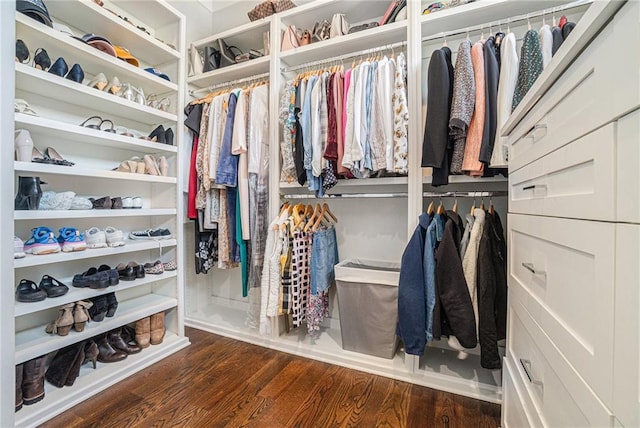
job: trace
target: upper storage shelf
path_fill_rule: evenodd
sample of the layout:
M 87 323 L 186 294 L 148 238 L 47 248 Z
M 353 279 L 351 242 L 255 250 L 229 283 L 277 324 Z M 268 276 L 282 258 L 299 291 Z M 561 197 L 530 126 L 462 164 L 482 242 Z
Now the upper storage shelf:
M 166 63 L 176 61 L 180 58 L 180 53 L 166 44 L 140 30 L 133 25 L 129 25 L 117 15 L 89 0 L 68 0 L 64 1 L 51 1 L 47 3 L 47 8 L 55 21 L 61 21 L 66 24 L 80 29 L 86 33 L 92 33 L 106 37 L 115 45 L 125 47 L 137 58 L 145 63 L 155 66 Z M 177 22 L 176 14 L 170 17 L 168 6 L 161 6 L 157 2 L 152 4 L 152 8 L 141 9 L 145 2 L 137 1 L 117 2 L 128 10 L 135 9 L 137 13 L 133 16 L 158 16 L 157 24 L 167 21 Z M 160 11 L 166 9 L 166 19 L 164 13 Z

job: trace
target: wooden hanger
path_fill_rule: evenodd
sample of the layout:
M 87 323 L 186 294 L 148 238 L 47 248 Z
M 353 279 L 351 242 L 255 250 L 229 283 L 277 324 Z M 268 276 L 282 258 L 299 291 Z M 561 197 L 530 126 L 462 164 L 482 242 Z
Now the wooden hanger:
M 332 212 L 328 204 L 324 202 L 323 207 L 323 212 L 322 210 L 323 215 L 327 215 L 328 214 L 330 219 L 334 222 L 332 223 L 338 223 L 338 219 L 337 218 Z
M 484 198 L 482 198 L 481 201 L 480 209 L 484 210 L 485 209 L 484 202 Z
M 490 198 L 490 203 L 489 208 L 488 210 L 489 214 L 493 215 L 495 211 L 494 210 L 494 206 L 492 202 L 492 198 Z
M 435 211 L 433 199 L 428 206 L 426 212 L 428 215 L 432 215 Z
M 454 199 L 454 204 L 452 210 L 453 212 L 457 214 L 458 212 L 458 201 L 456 196 Z
M 437 211 L 437 214 L 439 215 L 443 215 L 446 213 L 446 209 L 445 209 L 441 198 L 440 201 Z
M 321 204 L 317 203 L 304 229 L 305 232 L 308 232 L 313 225 L 314 225 L 317 218 L 320 215 L 321 211 Z
M 473 203 L 470 210 L 470 213 L 473 217 L 474 213 L 476 207 L 476 203 L 475 196 L 473 202 Z

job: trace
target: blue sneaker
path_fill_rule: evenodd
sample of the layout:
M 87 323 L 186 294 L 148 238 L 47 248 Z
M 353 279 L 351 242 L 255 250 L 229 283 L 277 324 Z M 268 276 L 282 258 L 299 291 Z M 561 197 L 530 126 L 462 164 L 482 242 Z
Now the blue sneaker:
M 59 235 L 57 239 L 60 245 L 63 252 L 68 252 L 81 251 L 86 250 L 87 246 L 85 239 L 83 234 L 79 232 L 76 228 L 70 227 L 64 227 L 59 229 Z
M 24 252 L 28 254 L 40 255 L 56 253 L 60 252 L 60 246 L 55 238 L 55 235 L 52 229 L 43 226 L 32 229 L 32 237 L 25 242 L 24 247 Z

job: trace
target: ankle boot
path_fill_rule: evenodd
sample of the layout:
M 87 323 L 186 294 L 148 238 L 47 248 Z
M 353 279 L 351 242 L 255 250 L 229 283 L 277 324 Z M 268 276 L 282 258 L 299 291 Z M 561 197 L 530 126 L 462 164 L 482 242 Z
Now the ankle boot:
M 79 301 L 75 303 L 73 311 L 74 325 L 74 329 L 78 332 L 82 332 L 86 324 L 90 319 L 89 311 L 87 310 L 94 304 L 89 301 Z
M 74 324 L 74 320 L 73 311 L 75 305 L 74 303 L 70 303 L 63 306 L 59 309 L 59 314 L 56 320 L 53 321 L 46 326 L 45 331 L 50 334 L 57 334 L 61 336 L 66 336 L 69 332 Z
M 78 344 L 75 344 L 59 349 L 49 365 L 45 375 L 46 380 L 51 384 L 61 389 L 72 377 L 74 381 L 78 374 L 73 375 L 72 372 L 76 370 L 76 361 L 79 351 L 82 350 L 82 343 Z M 77 370 L 79 373 L 79 368 Z
M 19 364 L 15 366 L 15 412 L 19 411 L 23 405 L 22 392 L 23 370 L 23 364 Z
M 94 340 L 90 340 L 85 343 L 84 354 L 85 358 L 83 364 L 87 362 L 87 361 L 91 361 L 93 365 L 94 371 L 96 368 L 96 364 L 99 353 L 98 347 Z
M 147 348 L 150 344 L 150 317 L 146 317 L 135 322 L 135 340 L 142 349 Z
M 128 354 L 128 355 L 133 354 L 140 352 L 142 348 L 136 344 L 131 344 L 124 340 L 123 334 L 121 329 L 117 329 L 112 331 L 107 334 L 108 340 L 112 347 L 116 349 L 124 352 Z
M 40 401 L 44 398 L 45 394 L 44 385 L 46 355 L 28 361 L 23 364 L 22 398 L 25 405 L 30 405 Z
M 18 190 L 14 203 L 14 210 L 35 210 L 39 209 L 40 200 L 42 195 L 41 184 L 44 184 L 39 177 L 19 177 Z
M 115 349 L 111 346 L 107 338 L 106 333 L 100 336 L 97 342 L 99 352 L 98 357 L 98 361 L 104 363 L 108 363 L 117 362 L 123 360 L 127 357 L 126 353 Z
M 155 314 L 150 317 L 150 343 L 153 345 L 157 345 L 162 343 L 165 332 L 164 321 L 164 312 L 160 312 Z

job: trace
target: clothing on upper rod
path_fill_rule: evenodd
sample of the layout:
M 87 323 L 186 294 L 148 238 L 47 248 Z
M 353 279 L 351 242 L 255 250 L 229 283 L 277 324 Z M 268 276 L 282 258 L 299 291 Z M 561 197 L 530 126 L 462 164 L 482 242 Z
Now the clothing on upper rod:
M 319 197 L 337 183 L 337 176 L 352 178 L 366 178 L 388 172 L 399 174 L 407 174 L 408 128 L 408 114 L 406 80 L 406 66 L 404 54 L 400 53 L 396 58 L 381 57 L 368 59 L 346 71 L 339 67 L 303 73 L 286 83 L 281 100 L 280 120 L 283 125 L 284 138 L 281 144 L 282 165 L 281 181 L 290 182 L 296 180 L 301 185 L 306 184 Z
M 520 59 L 516 50 L 516 36 L 512 33 L 500 33 L 472 44 L 468 38 L 460 43 L 454 69 L 451 50 L 445 46 L 433 52 L 429 62 L 427 81 L 427 113 L 423 143 L 422 167 L 433 167 L 433 186 L 446 185 L 450 174 L 467 174 L 473 176 L 490 176 L 500 173 L 506 176 L 506 169 L 508 157 L 506 142 L 499 131 L 510 115 L 533 85 L 559 46 L 558 34 L 566 29 L 567 37 L 573 27 L 566 23 L 563 28 L 552 29 L 546 24 L 538 31 L 531 29 L 524 36 Z

